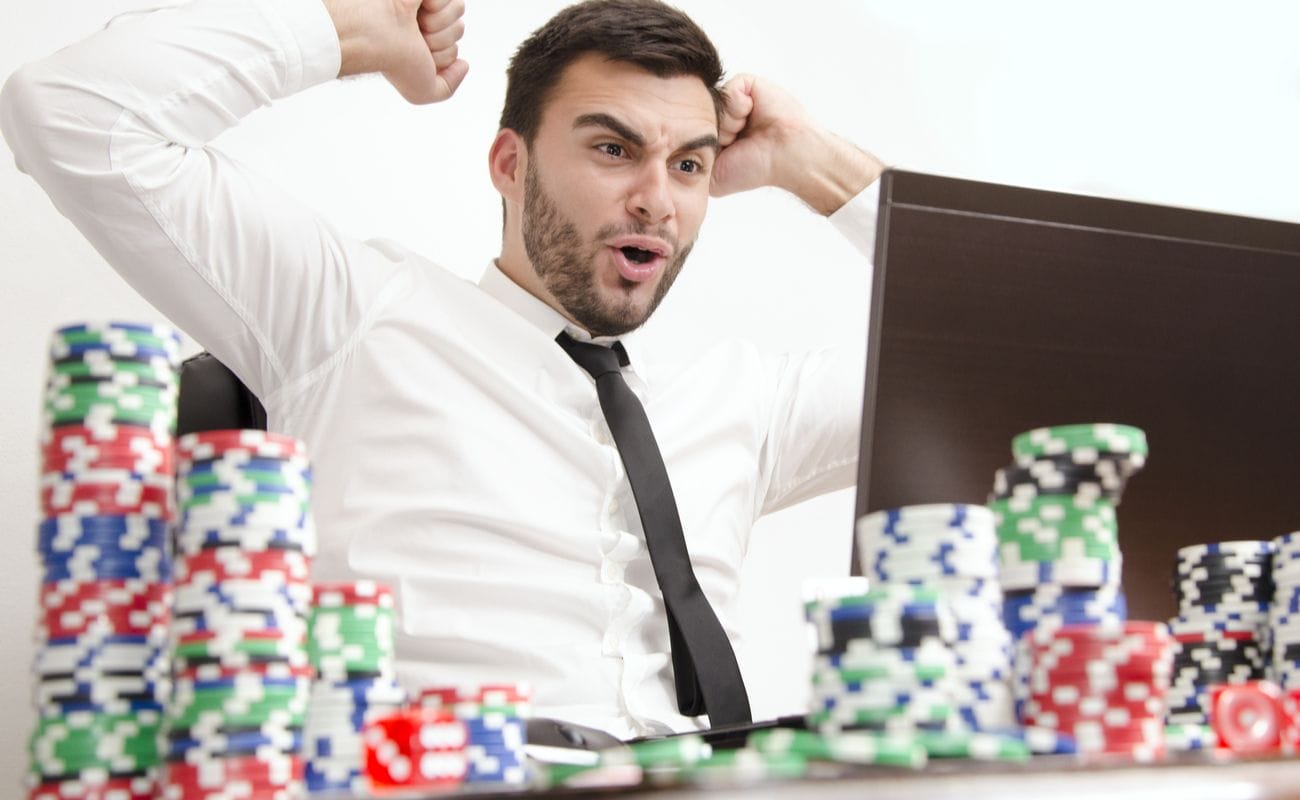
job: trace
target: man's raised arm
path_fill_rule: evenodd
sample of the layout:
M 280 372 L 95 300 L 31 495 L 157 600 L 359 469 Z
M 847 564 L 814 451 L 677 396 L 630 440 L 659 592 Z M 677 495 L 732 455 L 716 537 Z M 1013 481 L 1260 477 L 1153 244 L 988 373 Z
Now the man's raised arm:
M 59 209 L 138 292 L 235 370 L 262 398 L 335 353 L 361 325 L 368 310 L 393 290 L 389 260 L 367 246 L 339 233 L 306 207 L 208 144 L 254 110 L 346 72 L 382 71 L 409 100 L 427 102 L 451 96 L 467 69 L 456 56 L 461 0 L 433 0 L 408 6 L 409 23 L 367 12 L 362 1 L 384 10 L 399 5 L 387 0 L 237 0 L 202 0 L 122 20 L 89 38 L 13 73 L 0 94 L 0 126 L 21 170 L 35 178 Z M 403 24 L 416 44 L 394 55 L 390 46 Z M 374 47 L 389 53 L 376 61 Z

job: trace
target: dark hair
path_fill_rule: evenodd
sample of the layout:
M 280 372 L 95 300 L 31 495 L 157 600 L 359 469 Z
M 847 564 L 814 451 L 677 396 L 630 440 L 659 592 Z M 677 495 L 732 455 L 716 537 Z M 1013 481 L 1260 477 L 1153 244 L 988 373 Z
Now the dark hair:
M 519 46 L 507 71 L 507 91 L 499 127 L 517 131 L 529 146 L 534 141 L 546 102 L 564 70 L 579 57 L 592 52 L 613 61 L 634 64 L 659 77 L 698 76 L 710 92 L 719 117 L 723 106 L 720 85 L 723 71 L 717 51 L 705 33 L 684 13 L 657 0 L 588 0 L 563 9 Z

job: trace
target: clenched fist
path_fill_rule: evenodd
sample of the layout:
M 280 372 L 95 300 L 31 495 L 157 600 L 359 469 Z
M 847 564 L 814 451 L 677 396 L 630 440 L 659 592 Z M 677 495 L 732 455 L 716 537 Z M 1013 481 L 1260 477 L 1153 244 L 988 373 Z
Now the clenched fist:
M 464 0 L 323 0 L 338 33 L 342 55 L 340 76 L 377 72 L 382 74 L 407 101 L 418 104 L 439 102 L 452 96 L 466 75 L 469 65 L 458 56 L 458 42 L 463 34 Z

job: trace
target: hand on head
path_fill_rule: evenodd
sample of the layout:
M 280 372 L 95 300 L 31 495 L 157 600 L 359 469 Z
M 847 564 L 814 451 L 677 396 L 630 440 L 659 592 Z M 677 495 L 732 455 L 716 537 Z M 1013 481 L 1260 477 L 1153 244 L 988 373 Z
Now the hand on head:
M 871 155 L 813 122 L 793 96 L 764 79 L 741 73 L 723 86 L 725 102 L 718 135 L 722 149 L 712 168 L 710 194 L 716 198 L 769 185 L 789 191 L 819 213 L 830 215 L 879 176 L 885 166 Z
M 458 42 L 464 33 L 464 0 L 323 0 L 339 35 L 342 57 L 340 76 L 376 72 L 381 73 L 409 103 L 424 104 L 446 100 L 454 94 L 468 71 L 468 65 L 458 54 Z
M 719 138 L 722 150 L 713 168 L 710 191 L 713 196 L 717 197 L 765 186 L 785 186 L 783 171 L 798 159 L 797 142 L 799 133 L 810 126 L 806 113 L 795 98 L 770 82 L 749 74 L 739 74 L 723 86 L 724 106 L 720 121 Z

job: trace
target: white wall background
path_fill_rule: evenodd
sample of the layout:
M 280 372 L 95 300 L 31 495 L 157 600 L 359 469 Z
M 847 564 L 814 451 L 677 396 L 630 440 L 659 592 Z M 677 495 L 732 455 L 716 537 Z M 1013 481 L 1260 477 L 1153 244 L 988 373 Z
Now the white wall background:
M 1234 3 L 1162 0 L 1054 4 L 1026 1 L 811 0 L 807 2 L 678 0 L 714 38 L 730 71 L 756 71 L 791 89 L 826 124 L 897 166 L 978 179 L 1300 221 L 1300 7 L 1285 0 Z M 451 104 L 410 108 L 380 80 L 357 80 L 317 88 L 252 117 L 221 144 L 358 235 L 393 237 L 473 277 L 497 250 L 500 208 L 483 168 L 504 90 L 503 69 L 513 46 L 563 4 L 560 0 L 470 0 L 462 53 L 472 65 L 468 80 Z M 0 654 L 0 787 L 15 787 L 26 764 L 32 627 L 37 593 L 35 451 L 46 336 L 55 325 L 86 318 L 161 319 L 120 281 L 14 163 L 0 143 L 0 521 Z M 826 224 L 783 195 L 762 192 L 715 202 L 691 265 L 646 332 L 665 348 L 685 348 L 694 337 L 739 333 L 773 349 L 807 347 L 864 333 L 869 270 Z M 853 493 L 841 492 L 765 520 L 756 532 L 742 600 L 749 641 L 741 654 L 759 715 L 796 711 L 804 697 L 798 598 L 802 578 L 846 571 Z M 114 13 L 151 4 L 146 0 L 66 0 L 57 4 L 0 0 L 0 75 L 93 32 Z

